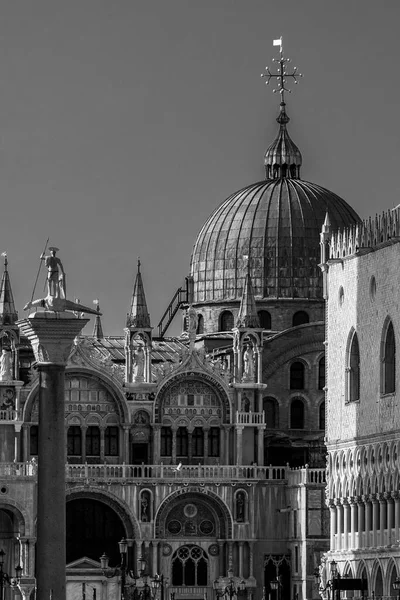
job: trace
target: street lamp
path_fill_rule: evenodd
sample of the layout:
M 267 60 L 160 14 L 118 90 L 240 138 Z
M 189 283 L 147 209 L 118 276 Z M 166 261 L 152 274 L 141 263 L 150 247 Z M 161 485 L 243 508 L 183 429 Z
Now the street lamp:
M 273 580 L 269 582 L 272 590 L 276 591 L 276 600 L 280 600 L 280 593 L 282 585 L 281 583 L 280 576 L 278 576 L 276 580 Z
M 111 568 L 108 566 L 109 558 L 105 553 L 100 557 L 101 568 L 105 577 L 110 578 L 117 576 L 121 576 L 121 600 L 127 600 L 135 596 L 136 581 L 138 578 L 133 571 L 129 570 L 127 564 L 127 553 L 128 543 L 126 538 L 122 538 L 119 543 L 119 548 L 121 560 L 121 564 L 115 568 Z M 127 585 L 126 580 L 127 576 L 134 580 L 134 584 Z M 129 589 L 133 587 L 133 590 Z
M 217 578 L 214 582 L 213 586 L 216 593 L 217 598 L 221 598 L 225 596 L 231 600 L 232 600 L 234 596 L 237 596 L 239 592 L 243 592 L 245 589 L 245 581 L 241 580 L 236 586 L 235 582 L 233 572 L 230 568 L 228 572 L 229 583 L 221 588 L 219 586 L 219 582 Z
M 138 559 L 139 574 L 137 575 L 127 567 L 127 556 L 128 542 L 124 537 L 119 543 L 119 548 L 121 559 L 121 564 L 114 568 L 109 568 L 108 564 L 109 560 L 108 556 L 104 553 L 100 558 L 101 567 L 104 575 L 108 578 L 112 578 L 116 576 L 121 576 L 121 600 L 148 600 L 155 599 L 160 588 L 161 592 L 160 600 L 164 600 L 164 576 L 156 574 L 154 578 L 150 578 L 146 571 L 147 561 L 142 555 Z M 139 579 L 143 579 L 143 586 L 140 590 L 136 584 Z M 127 577 L 133 580 L 133 583 L 127 583 Z M 150 579 L 150 586 L 148 583 L 149 578 Z
M 397 576 L 393 583 L 393 587 L 398 593 L 398 600 L 400 600 L 400 578 L 398 577 Z
M 15 573 L 16 573 L 15 577 L 10 577 L 4 570 L 4 558 L 6 554 L 3 549 L 0 552 L 0 600 L 4 600 L 4 589 L 6 585 L 13 587 L 17 587 L 20 582 L 22 574 L 22 568 L 19 564 L 15 568 Z

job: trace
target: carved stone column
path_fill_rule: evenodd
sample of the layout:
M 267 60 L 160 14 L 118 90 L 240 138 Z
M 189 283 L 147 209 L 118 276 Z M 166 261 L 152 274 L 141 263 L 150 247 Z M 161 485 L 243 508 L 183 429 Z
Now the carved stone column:
M 363 548 L 366 546 L 365 537 L 365 505 L 362 496 L 357 496 L 358 510 L 358 543 L 357 548 Z
M 398 491 L 394 491 L 396 492 L 392 492 L 392 497 L 394 500 L 395 505 L 394 516 L 394 523 L 395 521 L 394 528 L 395 526 L 394 538 L 395 540 L 399 539 L 400 527 L 400 495 Z
M 343 550 L 347 550 L 348 548 L 349 529 L 349 525 L 350 507 L 347 498 L 342 498 L 343 514 Z
M 394 504 L 393 499 L 390 493 L 385 493 L 385 497 L 387 502 L 387 545 L 392 545 L 393 537 L 392 533 L 394 525 Z
M 377 545 L 377 539 L 378 535 L 377 534 L 379 527 L 379 502 L 375 494 L 371 494 L 372 508 L 372 546 L 375 548 Z
M 237 426 L 236 429 L 236 464 L 238 465 L 242 465 L 243 460 L 242 445 L 242 441 L 243 427 Z
M 343 518 L 343 507 L 341 503 L 340 499 L 336 499 L 336 503 L 337 525 L 336 549 L 338 550 L 342 549 L 342 540 Z
M 333 501 L 332 499 L 329 503 L 330 517 L 330 547 L 331 551 L 336 549 L 335 538 L 337 527 L 337 518 L 336 507 Z
M 350 500 L 350 548 L 353 549 L 356 547 L 356 543 L 357 519 L 357 505 L 355 497 L 351 497 Z
M 77 318 L 70 312 L 57 312 L 47 311 L 34 313 L 17 323 L 23 335 L 30 340 L 38 364 L 39 378 L 39 423 L 37 517 L 36 573 L 37 577 L 37 598 L 66 599 L 66 541 L 65 522 L 66 518 L 65 479 L 65 402 L 64 397 L 65 367 L 75 338 L 89 320 Z

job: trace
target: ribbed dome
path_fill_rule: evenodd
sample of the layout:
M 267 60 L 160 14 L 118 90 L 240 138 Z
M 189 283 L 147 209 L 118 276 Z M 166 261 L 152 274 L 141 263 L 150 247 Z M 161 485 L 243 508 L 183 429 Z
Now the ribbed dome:
M 246 187 L 227 198 L 210 216 L 201 230 L 194 245 L 191 261 L 191 272 L 194 284 L 194 302 L 216 302 L 241 299 L 247 268 L 247 255 L 250 261 L 250 270 L 255 296 L 259 298 L 299 298 L 322 299 L 322 279 L 318 266 L 320 259 L 319 235 L 327 212 L 333 229 L 349 225 L 361 220 L 355 211 L 342 199 L 335 194 L 317 185 L 295 178 L 281 177 L 277 179 L 268 179 Z

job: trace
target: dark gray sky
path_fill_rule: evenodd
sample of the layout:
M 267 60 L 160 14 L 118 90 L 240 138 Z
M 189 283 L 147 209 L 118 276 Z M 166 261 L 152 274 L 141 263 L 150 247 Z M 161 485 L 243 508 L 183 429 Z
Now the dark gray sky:
M 396 0 L 337 0 L 330 2 L 319 0 L 37 0 L 14 0 L 0 3 L 0 190 L 1 198 L 0 251 L 7 251 L 15 299 L 21 317 L 23 304 L 30 298 L 45 238 L 58 247 L 68 276 L 68 296 L 89 305 L 99 297 L 106 335 L 123 332 L 139 254 L 153 326 L 189 270 L 191 250 L 197 234 L 208 215 L 233 191 L 263 178 L 263 152 L 276 135 L 279 98 L 260 80 L 260 74 L 278 53 L 271 40 L 283 36 L 285 53 L 305 76 L 287 99 L 289 132 L 303 153 L 302 178 L 329 188 L 347 200 L 364 218 L 400 203 L 399 36 L 400 3 Z M 34 296 L 43 295 L 44 271 Z

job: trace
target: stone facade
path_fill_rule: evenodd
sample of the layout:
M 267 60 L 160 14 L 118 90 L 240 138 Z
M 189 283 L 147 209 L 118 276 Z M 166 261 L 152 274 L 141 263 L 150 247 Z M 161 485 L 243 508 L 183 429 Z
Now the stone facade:
M 393 582 L 398 575 L 399 553 L 400 502 L 398 490 L 400 428 L 400 410 L 397 398 L 398 374 L 398 359 L 395 351 L 400 325 L 400 316 L 397 291 L 400 284 L 398 265 L 400 257 L 399 209 L 395 209 L 374 220 L 365 221 L 357 227 L 329 234 L 329 257 L 323 265 L 326 281 L 327 299 L 327 430 L 328 470 L 327 500 L 331 513 L 331 540 L 327 563 L 333 559 L 337 562 L 341 575 L 367 579 L 369 592 L 379 596 L 394 595 Z

